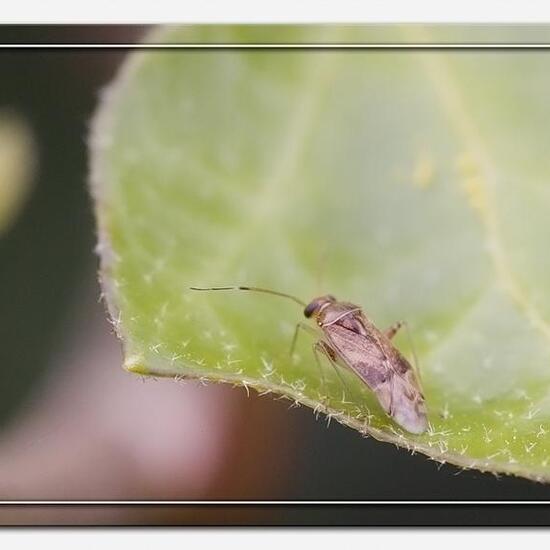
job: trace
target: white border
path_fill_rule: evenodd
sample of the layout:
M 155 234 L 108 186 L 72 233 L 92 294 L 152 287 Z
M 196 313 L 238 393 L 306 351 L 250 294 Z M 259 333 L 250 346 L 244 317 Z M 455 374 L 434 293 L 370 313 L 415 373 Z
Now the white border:
M 437 23 L 537 23 L 550 22 L 550 3 L 545 0 L 463 0 L 459 2 L 447 2 L 439 0 L 265 0 L 186 0 L 180 3 L 169 0 L 156 0 L 152 2 L 136 2 L 132 0 L 95 0 L 91 2 L 75 2 L 71 0 L 19 0 L 15 2 L 3 2 L 1 17 L 2 23 L 21 24 L 98 24 L 143 24 L 177 22 L 182 23 L 347 23 L 351 22 L 390 23 L 400 22 Z
M 536 44 L 483 44 L 417 43 L 409 44 L 394 43 L 350 44 L 264 44 L 260 43 L 250 44 L 194 44 L 124 43 L 94 44 L 66 43 L 48 44 L 0 44 L 0 49 L 66 49 L 70 48 L 87 49 L 220 49 L 224 48 L 239 49 L 253 49 L 257 48 L 272 49 L 321 49 L 438 49 L 442 50 L 457 49 L 550 49 L 550 43 Z M 424 505 L 471 505 L 550 504 L 550 500 L 508 500 L 504 501 L 478 500 L 420 500 L 302 500 L 137 500 L 0 500 L 0 509 L 4 506 L 22 506 L 29 505 L 52 506 L 75 505 L 79 506 L 94 505 L 116 506 L 125 505 L 170 505 L 203 506 L 262 505 L 333 505 L 352 504 L 397 505 L 419 504 Z

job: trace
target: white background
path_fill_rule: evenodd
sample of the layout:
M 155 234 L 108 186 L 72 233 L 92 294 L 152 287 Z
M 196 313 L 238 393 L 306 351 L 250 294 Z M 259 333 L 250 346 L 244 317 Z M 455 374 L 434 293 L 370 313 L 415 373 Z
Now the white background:
M 284 23 L 327 22 L 488 22 L 509 23 L 530 22 L 535 23 L 550 22 L 550 2 L 541 0 L 450 0 L 400 0 L 280 0 L 276 2 L 232 0 L 182 0 L 178 2 L 165 0 L 144 1 L 128 0 L 58 0 L 38 1 L 18 0 L 2 3 L 0 22 L 24 24 L 49 23 L 82 23 L 245 22 L 251 23 L 270 22 Z M 307 550 L 320 550 L 346 547 L 352 550 L 384 550 L 396 547 L 412 550 L 443 550 L 485 548 L 504 550 L 512 545 L 531 548 L 548 547 L 547 532 L 507 531 L 394 530 L 378 529 L 373 531 L 349 530 L 218 530 L 137 530 L 23 530 L 16 529 L 0 531 L 0 549 L 34 548 L 62 550 L 108 548 L 139 550 L 144 549 L 186 549 L 214 547 L 229 550 L 290 548 L 307 546 Z
M 348 550 L 389 550 L 395 548 L 402 550 L 459 550 L 524 548 L 537 549 L 548 548 L 548 533 L 541 531 L 534 532 L 503 530 L 480 530 L 469 532 L 465 530 L 398 530 L 378 529 L 369 531 L 354 529 L 324 530 L 298 529 L 191 529 L 186 531 L 170 529 L 116 531 L 112 530 L 88 529 L 77 532 L 73 530 L 59 531 L 12 531 L 2 534 L 0 541 L 6 550 L 25 548 L 45 550 L 90 550 L 103 549 L 154 550 L 161 549 L 176 550 L 212 549 L 219 550 L 278 550 L 334 550 L 342 547 Z
M 14 2 L 4 1 L 0 13 L 0 21 L 7 23 L 151 23 L 174 22 L 405 22 L 537 22 L 550 21 L 550 3 L 546 0 L 333 0 L 280 0 L 276 1 L 244 0 L 88 0 L 53 0 L 43 1 L 18 0 Z

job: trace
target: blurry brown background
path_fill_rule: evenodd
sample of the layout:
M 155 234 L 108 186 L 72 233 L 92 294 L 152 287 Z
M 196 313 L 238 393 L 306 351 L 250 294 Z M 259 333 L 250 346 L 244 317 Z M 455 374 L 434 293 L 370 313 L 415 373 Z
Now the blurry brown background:
M 0 240 L 0 500 L 254 499 L 372 500 L 447 499 L 544 499 L 550 497 L 550 487 L 515 478 L 500 478 L 441 465 L 361 436 L 333 422 L 329 427 L 307 409 L 289 409 L 289 403 L 224 386 L 183 385 L 164 380 L 143 380 L 120 369 L 121 352 L 98 298 L 93 215 L 87 188 L 87 132 L 100 89 L 110 81 L 127 52 L 123 50 L 0 49 L 0 109 L 8 108 L 22 115 L 32 128 L 38 151 L 38 167 L 32 192 L 18 220 Z M 238 509 L 183 507 L 52 507 L 1 506 L 0 523 L 202 523 L 289 522 L 292 511 L 282 508 L 243 507 Z M 0 27 L 0 43 L 134 42 L 144 33 L 144 27 Z M 304 507 L 301 517 L 307 522 L 309 510 Z

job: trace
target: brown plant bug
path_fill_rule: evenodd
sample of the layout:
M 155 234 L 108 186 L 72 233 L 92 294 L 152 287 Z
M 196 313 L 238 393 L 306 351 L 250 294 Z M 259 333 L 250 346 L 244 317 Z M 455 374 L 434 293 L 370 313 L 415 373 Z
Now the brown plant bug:
M 191 287 L 191 290 L 207 291 L 236 290 L 266 293 L 290 299 L 304 307 L 304 317 L 313 319 L 322 332 L 322 337 L 313 344 L 313 352 L 318 363 L 320 353 L 325 355 L 335 370 L 342 366 L 351 370 L 374 393 L 385 412 L 404 429 L 415 434 L 423 433 L 428 427 L 426 406 L 420 385 L 419 377 L 408 361 L 390 341 L 404 323 L 399 322 L 382 332 L 369 320 L 360 307 L 348 302 L 341 302 L 331 295 L 320 296 L 307 303 L 291 295 L 263 288 L 244 286 L 234 287 L 211 287 L 207 288 Z M 294 348 L 299 330 L 317 333 L 311 326 L 304 323 L 298 323 L 291 346 L 291 353 Z

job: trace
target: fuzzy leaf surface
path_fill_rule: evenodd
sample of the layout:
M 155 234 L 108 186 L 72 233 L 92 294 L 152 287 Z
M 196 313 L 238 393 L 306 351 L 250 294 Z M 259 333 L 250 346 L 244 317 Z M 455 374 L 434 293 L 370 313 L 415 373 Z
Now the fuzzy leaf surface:
M 283 395 L 329 414 L 358 430 L 461 466 L 550 480 L 550 235 L 550 127 L 550 57 L 547 53 L 507 51 L 229 50 L 149 50 L 133 53 L 103 101 L 94 125 L 92 144 L 93 190 L 99 224 L 103 289 L 125 350 L 125 368 L 144 375 L 202 378 L 240 384 Z M 360 305 L 381 329 L 400 319 L 408 320 L 429 410 L 430 431 L 414 437 L 393 423 L 352 373 L 344 372 L 345 386 L 327 363 L 320 377 L 308 334 L 300 337 L 293 360 L 288 353 L 296 323 L 305 319 L 294 303 L 272 296 L 240 292 L 194 293 L 189 286 L 224 286 L 238 284 L 261 286 L 297 295 L 305 301 L 326 292 Z M 197 27 L 159 31 L 153 40 L 191 43 L 392 41 L 396 29 L 324 28 Z M 437 41 L 469 39 L 463 32 L 451 29 L 431 37 Z M 394 340 L 402 352 L 413 357 L 405 331 Z M 419 40 L 400 30 L 401 40 Z

